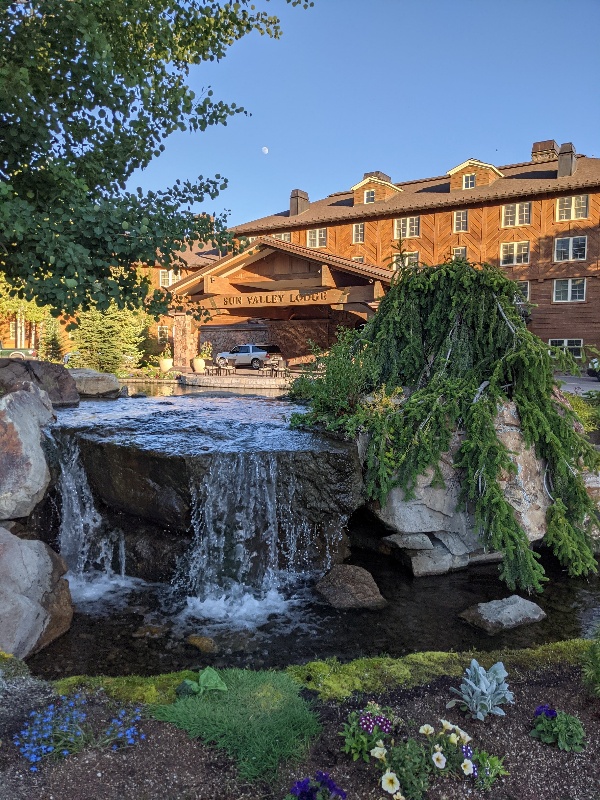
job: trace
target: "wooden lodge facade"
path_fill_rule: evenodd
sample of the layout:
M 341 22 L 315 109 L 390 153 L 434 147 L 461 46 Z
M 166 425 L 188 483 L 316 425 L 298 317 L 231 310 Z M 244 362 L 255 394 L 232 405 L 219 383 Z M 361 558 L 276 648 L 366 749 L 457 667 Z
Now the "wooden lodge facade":
M 312 203 L 301 189 L 291 192 L 289 209 L 233 228 L 235 235 L 247 239 L 261 251 L 267 248 L 268 237 L 276 240 L 269 247 L 293 252 L 307 264 L 326 264 L 332 257 L 340 260 L 342 272 L 355 266 L 364 268 L 366 274 L 375 269 L 384 290 L 398 259 L 432 265 L 453 257 L 498 265 L 513 279 L 520 282 L 524 294 L 535 306 L 529 328 L 544 340 L 569 348 L 579 358 L 584 345 L 600 346 L 600 159 L 577 155 L 571 143 L 560 146 L 552 140 L 534 143 L 530 161 L 499 167 L 472 158 L 449 170 L 447 175 L 396 184 L 383 172 L 366 173 L 355 186 Z M 296 308 L 264 305 L 259 313 L 271 320 L 297 319 Z M 219 308 L 217 316 L 204 327 L 203 338 L 210 338 L 209 327 L 223 325 L 222 310 L 231 316 L 233 311 Z M 221 271 L 249 257 L 244 254 L 219 261 Z M 210 284 L 205 284 L 196 299 L 210 306 Z M 320 320 L 341 308 L 339 303 L 332 302 L 327 313 L 318 305 Z M 277 331 L 260 331 L 270 339 L 276 338 Z M 214 294 L 221 295 L 224 290 L 219 283 Z M 261 260 L 252 248 L 249 258 Z M 257 289 L 248 285 L 240 293 Z M 292 280 L 285 272 L 285 282 Z

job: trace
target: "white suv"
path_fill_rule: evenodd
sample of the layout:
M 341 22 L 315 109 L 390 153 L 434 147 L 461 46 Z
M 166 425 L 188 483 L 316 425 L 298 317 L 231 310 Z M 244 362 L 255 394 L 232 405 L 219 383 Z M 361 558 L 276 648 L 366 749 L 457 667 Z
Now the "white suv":
M 254 369 L 258 370 L 266 361 L 281 359 L 281 352 L 278 346 L 272 345 L 245 344 L 236 346 L 228 352 L 224 352 L 218 353 L 215 360 L 217 365 L 221 366 L 225 366 L 229 360 L 235 360 L 235 366 L 250 366 Z

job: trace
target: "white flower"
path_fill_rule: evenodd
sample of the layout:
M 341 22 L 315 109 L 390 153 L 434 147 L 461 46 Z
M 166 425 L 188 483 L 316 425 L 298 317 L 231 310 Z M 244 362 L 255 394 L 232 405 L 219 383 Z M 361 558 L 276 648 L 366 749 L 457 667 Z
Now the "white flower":
M 376 746 L 381 748 L 385 747 L 383 740 L 382 741 L 381 739 L 376 742 Z
M 454 730 L 455 726 L 453 724 L 446 720 L 442 719 L 440 719 L 442 726 L 443 731 L 445 732 L 449 731 Z
M 471 737 L 465 732 L 461 730 L 459 730 L 459 734 L 461 742 L 465 745 L 472 741 L 472 737 Z
M 441 745 L 439 744 L 435 744 L 434 746 L 434 750 L 437 752 L 442 752 L 443 749 Z
M 388 769 L 384 774 L 381 781 L 381 785 L 384 790 L 389 793 L 392 794 L 396 793 L 400 788 L 400 784 L 396 775 L 396 774 Z
M 385 755 L 386 757 L 387 751 L 385 747 L 377 746 L 370 751 L 371 756 L 379 760 L 385 760 Z
M 438 751 L 433 754 L 432 759 L 436 767 L 443 769 L 446 764 L 446 758 L 442 753 Z
M 392 800 L 406 800 L 406 799 L 403 794 L 399 791 L 398 792 L 394 794 Z
M 419 733 L 429 736 L 434 734 L 434 729 L 431 725 L 427 724 L 423 724 L 419 730 Z
M 459 739 L 456 733 L 452 732 L 448 737 L 448 741 L 449 740 L 451 744 L 455 745 L 458 743 Z
M 461 768 L 466 776 L 474 774 L 473 773 L 473 764 L 471 760 L 467 759 L 466 759 L 461 763 Z

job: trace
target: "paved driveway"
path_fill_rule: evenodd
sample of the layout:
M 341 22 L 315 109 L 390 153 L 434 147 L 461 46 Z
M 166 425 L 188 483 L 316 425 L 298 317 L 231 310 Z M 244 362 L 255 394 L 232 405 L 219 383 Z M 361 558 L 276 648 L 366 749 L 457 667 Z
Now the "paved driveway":
M 581 376 L 557 375 L 557 379 L 564 384 L 562 387 L 563 391 L 575 394 L 580 394 L 589 391 L 600 391 L 600 383 L 596 378 L 592 378 L 583 373 Z

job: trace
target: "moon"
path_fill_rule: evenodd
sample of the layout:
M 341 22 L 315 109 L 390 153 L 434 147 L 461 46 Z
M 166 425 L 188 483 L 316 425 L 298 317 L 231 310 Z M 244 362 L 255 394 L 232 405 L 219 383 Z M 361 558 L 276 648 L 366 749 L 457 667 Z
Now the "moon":
M 261 149 L 263 154 L 266 155 L 269 153 L 269 148 L 265 146 L 264 145 Z

